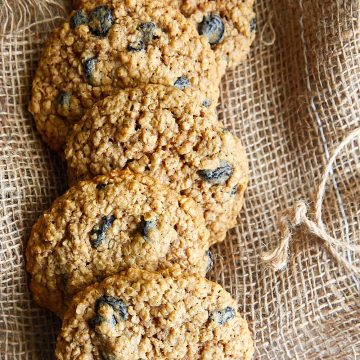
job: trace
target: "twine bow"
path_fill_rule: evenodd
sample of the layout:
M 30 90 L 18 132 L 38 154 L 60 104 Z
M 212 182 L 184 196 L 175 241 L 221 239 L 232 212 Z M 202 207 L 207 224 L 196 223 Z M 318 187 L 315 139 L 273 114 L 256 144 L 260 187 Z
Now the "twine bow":
M 335 150 L 328 163 L 323 174 L 316 198 L 315 211 L 315 221 L 311 220 L 308 215 L 308 208 L 304 200 L 298 201 L 293 210 L 287 210 L 281 218 L 279 222 L 279 229 L 281 233 L 281 241 L 278 247 L 273 250 L 263 253 L 261 257 L 267 266 L 275 271 L 285 268 L 287 264 L 289 247 L 292 237 L 292 230 L 301 225 L 306 227 L 308 231 L 324 241 L 324 245 L 337 262 L 343 266 L 347 271 L 360 276 L 360 267 L 354 265 L 345 259 L 338 251 L 339 247 L 353 252 L 360 255 L 360 245 L 350 244 L 342 240 L 336 239 L 329 234 L 322 219 L 322 211 L 323 201 L 326 189 L 326 183 L 332 170 L 333 165 L 340 152 L 352 141 L 356 138 L 360 136 L 360 127 L 351 132 L 338 146 Z

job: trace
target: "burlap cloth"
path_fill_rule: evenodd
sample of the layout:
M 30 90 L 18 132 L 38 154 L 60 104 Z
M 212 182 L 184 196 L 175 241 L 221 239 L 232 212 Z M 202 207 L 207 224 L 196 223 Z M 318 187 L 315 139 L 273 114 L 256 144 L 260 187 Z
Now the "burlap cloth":
M 312 204 L 325 166 L 334 147 L 353 129 L 359 125 L 360 103 L 360 46 L 358 0 L 265 0 L 257 2 L 258 35 L 247 63 L 227 73 L 223 80 L 219 115 L 226 125 L 242 139 L 250 159 L 252 179 L 247 192 L 245 208 L 239 217 L 239 225 L 230 233 L 225 242 L 214 249 L 216 262 L 212 277 L 236 297 L 240 308 L 250 323 L 256 342 L 256 359 L 353 359 L 360 355 L 360 318 L 359 279 L 345 270 L 328 252 L 321 241 L 301 227 L 295 229 L 287 269 L 275 273 L 265 267 L 260 257 L 263 251 L 274 248 L 278 244 L 279 234 L 276 224 L 280 213 L 302 198 Z M 27 109 L 32 78 L 47 33 L 62 21 L 70 4 L 57 0 L 0 0 L 0 120 L 0 183 L 1 216 L 0 239 L 1 278 L 0 295 L 0 359 L 51 359 L 59 322 L 52 314 L 36 306 L 29 295 L 23 252 L 33 222 L 66 187 L 64 166 L 39 138 Z M 340 240 L 359 242 L 359 171 L 359 139 L 354 139 L 339 156 L 327 185 L 323 216 L 330 234 Z M 350 252 L 339 249 L 341 256 L 359 266 L 359 258 Z

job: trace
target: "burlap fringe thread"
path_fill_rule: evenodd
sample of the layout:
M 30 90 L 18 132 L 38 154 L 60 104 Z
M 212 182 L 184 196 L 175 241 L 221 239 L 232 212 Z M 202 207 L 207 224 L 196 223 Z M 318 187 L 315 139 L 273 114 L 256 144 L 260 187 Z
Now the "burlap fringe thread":
M 338 146 L 335 150 L 328 163 L 323 174 L 316 198 L 315 211 L 315 221 L 311 220 L 308 215 L 308 207 L 305 201 L 302 200 L 298 201 L 294 208 L 286 211 L 280 219 L 279 224 L 279 229 L 281 233 L 281 241 L 278 247 L 273 250 L 263 253 L 261 257 L 266 266 L 275 271 L 284 269 L 287 265 L 289 250 L 289 246 L 292 240 L 292 231 L 296 229 L 299 225 L 304 225 L 308 231 L 316 236 L 324 242 L 324 246 L 337 262 L 343 266 L 348 272 L 360 277 L 360 267 L 354 265 L 343 257 L 337 249 L 344 249 L 350 251 L 356 254 L 360 254 L 360 245 L 350 244 L 342 240 L 336 239 L 329 234 L 322 219 L 322 210 L 324 197 L 326 190 L 326 184 L 333 167 L 333 165 L 339 154 L 344 148 L 356 138 L 360 136 L 360 127 L 351 132 Z

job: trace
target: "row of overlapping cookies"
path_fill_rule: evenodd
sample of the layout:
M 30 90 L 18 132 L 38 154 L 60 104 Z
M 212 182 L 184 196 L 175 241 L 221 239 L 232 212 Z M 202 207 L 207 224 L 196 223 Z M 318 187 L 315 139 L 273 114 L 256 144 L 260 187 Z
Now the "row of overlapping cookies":
M 211 269 L 213 260 L 208 247 L 223 240 L 227 230 L 235 225 L 248 179 L 248 166 L 245 152 L 239 140 L 218 122 L 215 109 L 218 100 L 220 79 L 226 68 L 243 60 L 253 39 L 254 17 L 251 0 L 245 2 L 144 0 L 79 0 L 74 5 L 78 7 L 64 25 L 53 32 L 44 50 L 34 81 L 30 108 L 43 139 L 67 160 L 70 189 L 53 203 L 34 226 L 27 249 L 27 268 L 32 276 L 31 287 L 36 302 L 65 318 L 56 351 L 57 359 L 247 359 L 252 356 L 253 344 L 246 323 L 236 311 L 236 304 L 225 290 L 202 277 Z

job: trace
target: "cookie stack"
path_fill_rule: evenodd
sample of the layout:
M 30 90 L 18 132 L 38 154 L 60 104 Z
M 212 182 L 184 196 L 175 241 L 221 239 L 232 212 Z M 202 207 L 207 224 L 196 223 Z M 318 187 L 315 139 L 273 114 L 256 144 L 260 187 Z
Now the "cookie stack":
M 250 359 L 254 350 L 247 325 L 236 310 L 236 304 L 225 290 L 204 278 L 214 263 L 208 247 L 224 240 L 227 230 L 236 224 L 236 217 L 242 205 L 249 172 L 246 155 L 239 139 L 226 130 L 216 117 L 220 79 L 226 68 L 237 65 L 247 54 L 254 35 L 254 17 L 252 0 L 243 2 L 231 1 L 77 0 L 69 21 L 53 32 L 46 46 L 34 79 L 30 108 L 43 139 L 67 161 L 70 189 L 43 214 L 34 226 L 27 248 L 27 269 L 32 276 L 30 287 L 37 303 L 53 311 L 63 319 L 63 327 L 58 339 L 56 358 L 64 359 Z

